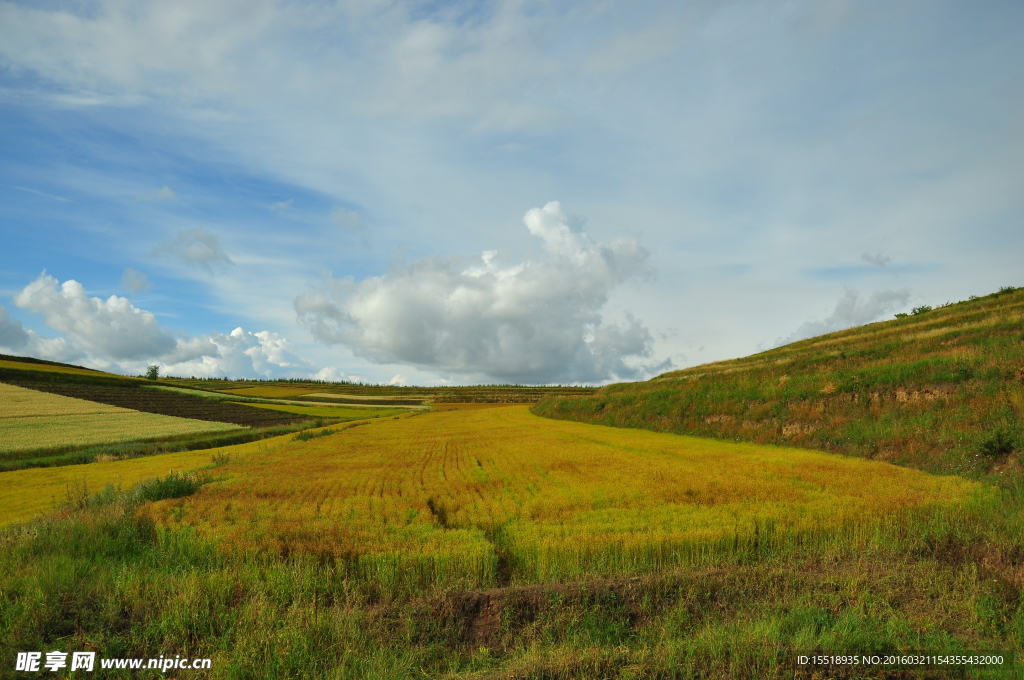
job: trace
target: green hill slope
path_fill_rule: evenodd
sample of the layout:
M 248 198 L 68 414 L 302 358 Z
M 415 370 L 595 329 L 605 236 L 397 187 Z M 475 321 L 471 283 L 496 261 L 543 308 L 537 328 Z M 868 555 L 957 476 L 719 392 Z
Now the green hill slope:
M 804 447 L 880 459 L 939 472 L 971 473 L 986 472 L 1007 473 L 1019 469 L 1014 450 L 1024 442 L 1024 382 L 1024 289 L 1003 289 L 998 293 L 918 313 L 797 342 L 745 358 L 708 364 L 662 375 L 646 382 L 609 385 L 587 398 L 549 398 L 534 406 L 534 412 L 545 417 L 726 439 Z

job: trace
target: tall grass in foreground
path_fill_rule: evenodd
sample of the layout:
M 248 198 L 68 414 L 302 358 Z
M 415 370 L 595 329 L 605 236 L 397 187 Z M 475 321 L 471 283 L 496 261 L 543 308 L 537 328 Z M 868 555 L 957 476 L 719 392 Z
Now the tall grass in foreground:
M 648 573 L 483 591 L 451 590 L 438 586 L 384 589 L 375 574 L 356 574 L 315 554 L 271 555 L 265 552 L 225 551 L 190 528 L 159 526 L 139 510 L 144 499 L 182 492 L 182 479 L 149 481 L 125 493 L 110 490 L 84 501 L 76 498 L 64 514 L 0 533 L 0 658 L 9 673 L 15 651 L 98 649 L 103 657 L 212 656 L 213 678 L 789 678 L 796 654 L 995 651 L 1020 655 L 1024 621 L 1020 604 L 1021 502 L 1005 492 L 980 493 L 963 505 L 908 513 L 901 519 L 815 537 L 722 541 L 690 563 Z M 890 674 L 885 677 L 1016 677 L 1006 668 L 1002 674 Z M 104 677 L 160 677 L 146 672 L 126 671 Z M 833 677 L 879 677 L 875 675 L 829 674 Z

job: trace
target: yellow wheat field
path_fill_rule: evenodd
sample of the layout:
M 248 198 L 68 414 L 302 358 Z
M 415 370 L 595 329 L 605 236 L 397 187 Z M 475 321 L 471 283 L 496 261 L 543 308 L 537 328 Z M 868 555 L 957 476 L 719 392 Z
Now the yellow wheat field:
M 141 412 L 73 398 L 36 391 L 0 382 L 0 454 L 42 448 L 123 442 L 155 437 L 238 429 L 237 425 L 188 419 Z
M 378 421 L 307 442 L 293 442 L 221 467 L 231 479 L 202 488 L 194 497 L 159 502 L 146 510 L 168 526 L 188 525 L 235 548 L 267 550 L 281 554 L 312 553 L 343 562 L 363 576 L 391 583 L 404 579 L 436 580 L 446 575 L 464 583 L 487 584 L 503 569 L 528 580 L 562 578 L 585 572 L 627 572 L 658 568 L 683 561 L 705 546 L 724 541 L 759 541 L 761 536 L 811 534 L 896 514 L 917 507 L 958 502 L 979 486 L 960 478 L 935 476 L 882 463 L 803 450 L 733 443 L 543 419 L 519 407 L 429 413 L 399 420 Z
M 69 486 L 87 486 L 91 492 L 100 492 L 107 484 L 127 489 L 146 479 L 166 476 L 172 472 L 186 472 L 210 465 L 214 455 L 238 458 L 269 451 L 292 441 L 294 434 L 280 437 L 214 449 L 164 454 L 125 460 L 66 466 L 28 469 L 0 473 L 0 527 L 30 520 L 37 516 L 51 512 L 67 498 Z
M 82 368 L 69 367 L 41 364 L 0 359 L 0 368 L 7 368 L 54 373 L 67 373 L 80 375 L 97 376 L 109 376 L 113 374 Z M 116 376 L 119 378 L 124 378 L 124 376 Z

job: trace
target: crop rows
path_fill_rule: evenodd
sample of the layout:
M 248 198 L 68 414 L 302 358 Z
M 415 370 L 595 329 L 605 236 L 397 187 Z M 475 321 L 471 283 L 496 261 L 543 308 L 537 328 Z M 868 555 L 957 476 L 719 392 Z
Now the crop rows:
M 148 438 L 235 429 L 233 425 L 178 418 L 126 409 L 50 394 L 0 383 L 0 402 L 5 406 L 0 413 L 0 454 L 37 449 L 131 441 Z
M 850 540 L 849 530 L 865 539 L 882 523 L 915 508 L 958 502 L 977 485 L 958 478 L 936 478 L 920 472 L 879 463 L 800 450 L 738 445 L 653 433 L 602 428 L 537 418 L 522 407 L 430 413 L 396 421 L 389 420 L 278 448 L 269 454 L 235 461 L 223 468 L 233 479 L 207 487 L 189 500 L 164 501 L 148 510 L 162 523 L 189 525 L 227 545 L 281 555 L 314 554 L 343 565 L 352 576 L 400 590 L 436 584 L 484 586 L 507 582 L 557 581 L 586 575 L 647 572 L 696 561 L 719 550 L 783 540 Z
M 79 384 L 55 382 L 19 382 L 20 386 L 41 391 L 149 413 L 252 427 L 269 427 L 300 422 L 305 419 L 303 416 L 267 410 L 162 390 L 126 386 Z

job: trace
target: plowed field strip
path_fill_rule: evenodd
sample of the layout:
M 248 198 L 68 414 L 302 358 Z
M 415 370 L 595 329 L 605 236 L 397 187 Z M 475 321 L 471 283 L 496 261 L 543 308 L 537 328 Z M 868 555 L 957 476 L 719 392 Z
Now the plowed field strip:
M 213 400 L 160 390 L 153 390 L 142 387 L 127 387 L 78 384 L 17 382 L 20 386 L 35 390 L 144 412 L 206 421 L 226 423 L 254 427 L 267 427 L 302 422 L 307 417 Z

